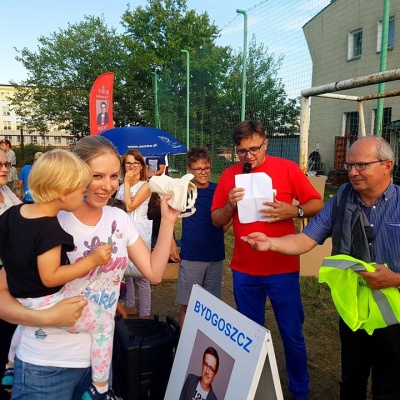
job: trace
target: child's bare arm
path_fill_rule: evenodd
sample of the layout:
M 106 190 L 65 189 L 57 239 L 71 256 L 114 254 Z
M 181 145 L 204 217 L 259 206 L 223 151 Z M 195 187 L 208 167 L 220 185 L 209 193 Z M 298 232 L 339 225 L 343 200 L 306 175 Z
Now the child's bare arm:
M 24 306 L 11 296 L 8 290 L 6 275 L 4 268 L 0 269 L 0 303 L 3 307 L 0 307 L 0 318 L 12 323 L 30 326 L 37 326 L 41 327 L 45 326 L 62 327 L 73 325 L 80 316 L 83 309 L 87 304 L 87 300 L 80 296 L 78 296 L 62 300 L 55 305 L 45 310 L 36 310 L 30 309 Z
M 58 246 L 42 254 L 37 258 L 39 273 L 43 284 L 47 287 L 52 287 L 62 285 L 75 279 L 90 271 L 97 266 L 106 264 L 110 260 L 112 247 L 112 246 L 105 244 L 100 246 L 92 253 L 86 257 L 81 259 L 75 263 L 70 265 L 60 265 L 61 251 L 61 246 Z

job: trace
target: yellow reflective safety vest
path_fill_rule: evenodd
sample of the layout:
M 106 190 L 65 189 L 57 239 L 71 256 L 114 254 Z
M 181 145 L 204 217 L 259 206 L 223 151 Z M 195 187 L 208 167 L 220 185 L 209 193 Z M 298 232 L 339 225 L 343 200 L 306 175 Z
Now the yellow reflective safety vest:
M 343 254 L 339 254 L 334 256 L 325 257 L 319 272 L 319 283 L 326 282 L 331 290 L 333 301 L 338 312 L 346 324 L 354 331 L 358 329 L 364 329 L 367 333 L 371 335 L 375 329 L 386 327 L 400 322 L 400 295 L 399 291 L 395 286 L 378 290 L 369 289 L 366 282 L 356 271 L 360 271 L 375 272 L 374 263 L 367 263 L 361 260 Z

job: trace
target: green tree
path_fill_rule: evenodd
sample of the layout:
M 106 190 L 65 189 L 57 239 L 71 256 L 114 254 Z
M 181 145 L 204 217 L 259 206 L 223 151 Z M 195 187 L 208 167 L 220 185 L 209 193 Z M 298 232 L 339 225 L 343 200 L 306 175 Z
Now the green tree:
M 25 130 L 35 130 L 45 134 L 50 124 L 69 131 L 78 138 L 89 133 L 89 94 L 94 81 L 101 74 L 107 71 L 115 72 L 114 93 L 114 118 L 116 126 L 133 125 L 154 125 L 154 97 L 152 72 L 156 72 L 159 80 L 159 97 L 161 128 L 167 130 L 184 143 L 186 135 L 186 55 L 181 50 L 188 50 L 190 58 L 190 145 L 206 145 L 216 152 L 219 147 L 232 147 L 231 134 L 235 125 L 240 121 L 241 95 L 242 55 L 229 47 L 217 46 L 216 41 L 219 35 L 218 27 L 211 22 L 207 13 L 198 14 L 193 10 L 187 10 L 187 0 L 148 0 L 147 6 L 125 11 L 122 17 L 123 35 L 118 35 L 114 28 L 107 28 L 103 17 L 86 16 L 84 21 L 59 30 L 48 37 L 40 37 L 37 52 L 25 48 L 18 52 L 17 58 L 29 72 L 27 80 L 19 84 L 13 103 L 17 113 L 22 116 L 22 122 Z M 296 100 L 288 99 L 278 73 L 282 60 L 271 54 L 253 38 L 248 50 L 247 79 L 246 118 L 261 120 L 266 125 L 268 133 L 281 132 L 292 132 L 297 130 L 299 108 Z
M 221 54 L 222 50 L 215 45 L 215 40 L 218 36 L 218 27 L 211 23 L 207 13 L 198 14 L 193 10 L 188 10 L 186 0 L 149 0 L 146 7 L 138 7 L 132 11 L 126 11 L 122 18 L 125 30 L 124 41 L 129 53 L 132 55 L 131 72 L 128 77 L 141 74 L 143 78 L 147 76 L 147 80 L 141 79 L 143 91 L 149 93 L 153 91 L 151 76 L 151 72 L 156 72 L 159 79 L 159 99 L 161 119 L 161 128 L 174 133 L 176 137 L 185 142 L 186 120 L 186 56 L 180 50 L 187 50 L 190 55 L 190 63 L 191 79 L 194 83 L 191 87 L 191 103 L 196 104 L 196 99 L 200 94 L 201 90 L 196 83 L 196 77 L 201 72 L 209 78 L 205 86 L 211 89 L 207 94 L 209 98 L 214 97 L 217 86 L 212 83 L 221 75 L 222 59 Z M 143 108 L 143 113 L 148 116 L 149 120 L 154 121 L 154 96 L 149 96 L 146 104 Z M 203 115 L 194 107 L 191 111 L 191 120 L 203 120 Z M 139 67 L 133 58 L 141 60 Z M 203 98 L 202 103 L 206 102 Z
M 13 102 L 16 112 L 22 116 L 22 123 L 26 129 L 40 131 L 43 135 L 48 131 L 48 124 L 53 124 L 60 129 L 66 129 L 78 138 L 89 133 L 89 109 L 88 105 L 90 90 L 96 78 L 101 74 L 107 71 L 113 71 L 115 75 L 115 87 L 114 96 L 116 104 L 121 104 L 121 95 L 124 77 L 122 76 L 124 61 L 121 57 L 124 51 L 121 41 L 114 28 L 108 29 L 103 17 L 86 16 L 83 22 L 75 24 L 68 24 L 67 28 L 53 33 L 48 37 L 40 37 L 37 52 L 25 48 L 18 52 L 16 59 L 22 63 L 29 73 L 28 78 L 19 84 L 13 83 L 17 89 Z M 116 120 L 120 119 L 118 110 L 115 114 Z
M 208 13 L 197 14 L 194 10 L 187 10 L 187 0 L 149 0 L 146 8 L 138 7 L 133 11 L 127 10 L 122 17 L 122 24 L 125 28 L 124 43 L 133 56 L 139 57 L 142 64 L 146 69 L 150 67 L 157 71 L 168 72 L 178 59 L 182 58 L 181 49 L 192 51 L 214 42 L 218 34 L 217 26 L 210 23 Z
M 297 99 L 288 99 L 284 85 L 278 75 L 284 57 L 277 57 L 272 53 L 268 53 L 268 49 L 262 43 L 257 45 L 256 39 L 253 35 L 248 47 L 246 75 L 247 79 L 246 90 L 246 103 L 245 118 L 255 120 L 262 121 L 268 134 L 278 133 L 289 133 L 298 132 L 300 109 Z M 236 121 L 240 121 L 241 103 L 241 93 L 240 89 L 242 77 L 242 52 L 232 56 L 231 67 L 222 86 L 222 103 L 223 111 L 226 116 L 226 123 L 230 125 Z

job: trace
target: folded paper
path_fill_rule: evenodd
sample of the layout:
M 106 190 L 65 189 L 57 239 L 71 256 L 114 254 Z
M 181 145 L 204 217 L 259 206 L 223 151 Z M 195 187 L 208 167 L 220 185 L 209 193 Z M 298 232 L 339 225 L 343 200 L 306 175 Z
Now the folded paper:
M 263 172 L 256 172 L 258 173 L 239 174 L 235 176 L 235 186 L 239 188 L 244 188 L 244 198 L 237 203 L 239 220 L 242 223 L 249 223 L 257 221 L 261 221 L 265 222 L 269 220 L 269 218 L 263 218 L 260 209 L 266 209 L 270 207 L 263 204 L 264 201 L 273 202 L 276 192 L 272 187 L 272 178 Z

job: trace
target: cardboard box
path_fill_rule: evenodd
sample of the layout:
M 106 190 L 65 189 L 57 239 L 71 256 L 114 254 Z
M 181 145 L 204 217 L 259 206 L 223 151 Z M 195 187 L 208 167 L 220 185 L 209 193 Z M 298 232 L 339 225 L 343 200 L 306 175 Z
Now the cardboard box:
M 331 255 L 332 245 L 332 241 L 329 237 L 322 246 L 318 245 L 313 249 L 311 251 L 300 256 L 300 276 L 313 276 L 318 277 L 320 267 L 323 259 L 327 256 Z M 321 194 L 322 198 L 324 197 L 325 187 L 327 176 L 309 176 L 308 178 L 316 190 Z M 309 221 L 305 220 L 304 222 L 305 224 Z
M 327 177 L 328 176 L 324 176 L 320 175 L 321 176 L 308 176 L 308 180 L 311 182 L 315 189 L 319 192 L 323 199 L 324 196 L 325 188 Z
M 331 255 L 332 245 L 332 238 L 327 238 L 323 245 L 318 245 L 313 249 L 307 253 L 300 255 L 300 276 L 313 276 L 318 277 L 320 267 L 324 258 Z
M 307 177 L 310 182 L 318 192 L 321 196 L 323 200 L 324 197 L 325 187 L 327 178 L 328 177 L 320 175 L 322 176 L 309 176 Z M 292 204 L 297 205 L 298 203 L 297 199 L 296 201 L 295 199 Z
M 168 263 L 165 271 L 163 276 L 163 280 L 176 280 L 178 279 L 179 263 Z

